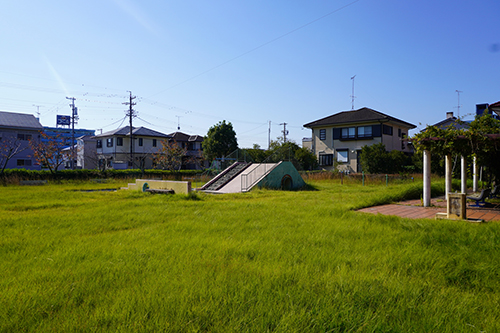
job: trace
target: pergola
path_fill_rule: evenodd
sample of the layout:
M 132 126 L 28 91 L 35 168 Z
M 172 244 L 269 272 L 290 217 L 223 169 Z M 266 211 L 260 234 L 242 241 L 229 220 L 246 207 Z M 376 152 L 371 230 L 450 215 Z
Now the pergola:
M 423 151 L 423 206 L 426 207 L 430 206 L 431 194 L 431 152 L 425 148 Z M 445 186 L 446 200 L 448 200 L 448 196 L 451 191 L 452 186 L 452 156 L 451 151 L 445 153 Z M 462 154 L 461 159 L 461 193 L 467 194 L 467 169 L 466 158 Z M 473 169 L 473 191 L 477 193 L 478 187 L 478 170 L 476 160 L 474 156 Z M 484 136 L 491 141 L 500 139 L 500 134 L 485 134 Z M 436 137 L 427 138 L 427 142 L 438 141 L 442 140 L 442 138 Z M 455 140 L 468 140 L 464 135 L 458 135 Z

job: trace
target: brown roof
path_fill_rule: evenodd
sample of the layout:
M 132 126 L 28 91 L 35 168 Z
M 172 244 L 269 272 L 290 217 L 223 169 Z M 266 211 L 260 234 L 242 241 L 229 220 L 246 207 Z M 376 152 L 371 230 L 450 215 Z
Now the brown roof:
M 415 125 L 374 110 L 369 108 L 364 107 L 358 110 L 346 111 L 341 112 L 318 120 L 305 124 L 304 127 L 310 128 L 322 126 L 347 124 L 371 121 L 384 122 L 390 121 L 399 123 L 412 129 L 417 127 Z

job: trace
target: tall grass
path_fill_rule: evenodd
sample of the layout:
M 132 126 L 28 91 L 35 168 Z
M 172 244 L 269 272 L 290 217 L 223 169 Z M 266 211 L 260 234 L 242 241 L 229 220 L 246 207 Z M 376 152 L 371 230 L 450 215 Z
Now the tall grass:
M 335 181 L 317 181 L 310 184 L 314 190 L 293 192 L 258 190 L 243 194 L 212 196 L 203 194 L 163 196 L 131 191 L 105 192 L 81 192 L 77 189 L 108 188 L 109 184 L 72 183 L 39 187 L 3 186 L 0 204 L 0 332 L 91 332 L 95 331 L 152 332 L 458 332 L 499 331 L 500 271 L 497 261 L 500 254 L 499 224 L 472 225 L 454 221 L 413 220 L 356 213 L 353 209 L 373 203 L 393 201 L 405 196 L 418 197 L 418 185 L 372 186 L 340 185 Z

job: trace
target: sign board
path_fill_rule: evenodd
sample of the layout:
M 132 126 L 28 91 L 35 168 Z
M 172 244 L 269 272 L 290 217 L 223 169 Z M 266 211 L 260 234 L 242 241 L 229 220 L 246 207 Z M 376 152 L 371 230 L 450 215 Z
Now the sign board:
M 447 210 L 448 218 L 453 219 L 466 219 L 466 195 L 463 193 L 449 193 L 448 195 Z
M 71 116 L 59 115 L 57 115 L 57 120 L 56 124 L 59 125 L 67 125 L 69 126 L 71 122 Z

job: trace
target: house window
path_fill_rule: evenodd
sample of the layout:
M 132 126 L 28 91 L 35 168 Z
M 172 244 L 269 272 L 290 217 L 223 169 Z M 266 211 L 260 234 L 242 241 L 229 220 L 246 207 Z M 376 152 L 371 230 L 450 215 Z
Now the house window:
M 401 148 L 403 151 L 406 147 L 405 142 L 406 137 L 406 133 L 401 133 L 402 138 L 401 141 Z
M 116 144 L 118 146 L 123 146 L 123 138 L 121 137 L 117 137 Z
M 157 139 L 152 139 L 152 145 L 153 147 L 157 147 Z
M 325 154 L 323 155 L 319 155 L 319 162 L 320 166 L 332 166 L 333 164 L 333 154 Z
M 348 156 L 348 150 L 346 149 L 342 150 L 337 150 L 337 161 L 343 163 L 345 163 L 349 161 Z
M 402 133 L 400 128 L 398 128 L 398 137 L 401 137 Z
M 138 143 L 139 146 L 143 146 L 143 138 L 139 138 Z
M 18 133 L 17 136 L 18 140 L 31 140 L 32 138 L 31 134 L 24 134 Z
M 96 148 L 102 148 L 102 140 L 97 140 L 96 143 Z
M 368 137 L 372 137 L 372 126 L 360 126 L 362 127 L 358 127 L 358 137 L 363 138 Z
M 17 166 L 30 166 L 32 165 L 32 161 L 28 159 L 27 160 L 23 159 L 18 159 L 17 162 Z
M 108 138 L 106 141 L 106 146 L 109 147 L 113 147 L 113 138 Z
M 393 134 L 393 128 L 392 126 L 384 125 L 383 126 L 383 134 L 392 136 Z
M 350 127 L 348 128 L 342 128 L 341 133 L 341 138 L 355 138 L 356 128 L 354 127 Z
M 326 129 L 320 129 L 319 132 L 319 136 L 320 140 L 326 140 Z

